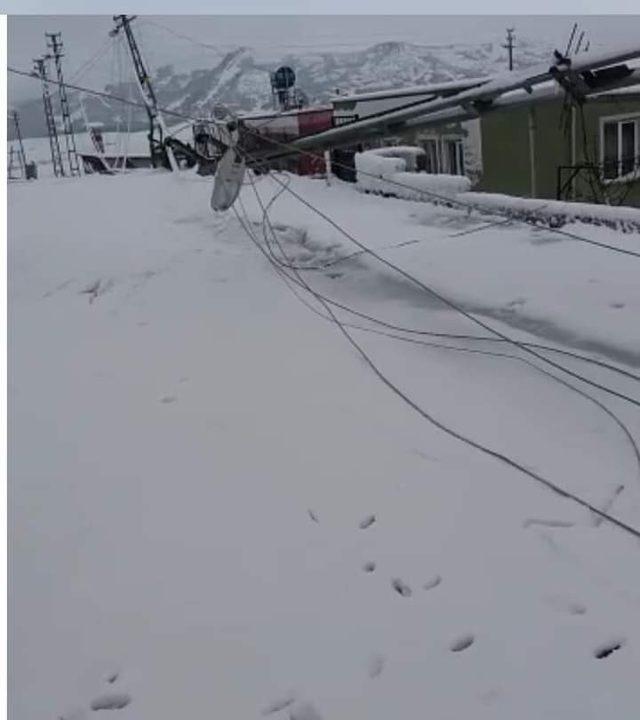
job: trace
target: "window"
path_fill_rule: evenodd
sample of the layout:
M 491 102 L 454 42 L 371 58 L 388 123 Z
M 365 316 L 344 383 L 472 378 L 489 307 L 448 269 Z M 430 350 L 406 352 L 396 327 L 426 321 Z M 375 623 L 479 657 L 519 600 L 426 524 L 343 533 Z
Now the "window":
M 607 120 L 602 123 L 601 143 L 604 179 L 610 180 L 629 175 L 640 168 L 639 134 L 640 118 L 628 118 L 616 120 Z

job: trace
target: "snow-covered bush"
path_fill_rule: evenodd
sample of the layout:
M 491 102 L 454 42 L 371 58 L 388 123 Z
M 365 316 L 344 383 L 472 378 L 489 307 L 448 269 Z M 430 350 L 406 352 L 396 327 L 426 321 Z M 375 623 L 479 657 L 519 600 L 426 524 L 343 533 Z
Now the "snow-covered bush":
M 433 193 L 432 199 L 445 199 L 469 190 L 471 186 L 469 179 L 463 176 L 455 175 L 407 172 L 409 167 L 415 167 L 415 159 L 425 152 L 420 148 L 400 146 L 376 149 L 356 154 L 355 159 L 357 189 L 361 191 L 399 197 L 412 200 L 427 200 L 426 193 Z
M 640 232 L 640 209 L 636 208 L 577 202 L 560 201 L 548 199 L 536 199 L 515 197 L 507 195 L 476 192 L 468 192 L 458 198 L 460 202 L 468 203 L 477 208 L 511 216 L 534 223 L 538 222 L 551 226 L 559 227 L 567 223 L 578 221 L 584 223 L 607 226 L 627 232 Z
M 418 168 L 418 158 L 426 155 L 425 149 L 417 146 L 389 146 L 380 148 L 373 149 L 365 152 L 386 158 L 399 158 L 404 160 L 406 164 L 405 170 L 410 171 L 416 171 Z

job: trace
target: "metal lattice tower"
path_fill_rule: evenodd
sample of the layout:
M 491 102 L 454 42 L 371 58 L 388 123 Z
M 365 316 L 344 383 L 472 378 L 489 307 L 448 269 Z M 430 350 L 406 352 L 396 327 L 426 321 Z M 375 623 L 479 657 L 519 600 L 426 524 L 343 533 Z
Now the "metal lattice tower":
M 7 166 L 7 179 L 12 180 L 19 179 L 14 176 L 13 172 L 14 168 L 14 156 L 16 153 L 12 144 L 9 148 L 9 156 Z
M 54 173 L 56 177 L 65 175 L 64 169 L 55 120 L 52 107 L 48 84 L 46 61 L 50 58 L 46 56 L 34 60 L 36 74 L 39 76 L 42 82 L 42 91 L 44 110 L 51 152 L 51 155 Z
M 52 51 L 52 56 L 55 63 L 59 87 L 59 95 L 67 153 L 70 175 L 80 175 L 80 169 L 78 160 L 72 121 L 62 71 L 63 44 L 60 31 L 57 33 L 44 33 L 47 40 L 47 45 Z
M 18 161 L 20 166 L 22 177 L 26 179 L 27 175 L 26 168 L 26 158 L 22 139 L 18 113 L 14 110 L 11 114 L 11 118 L 13 122 L 14 126 L 15 138 L 18 144 Z
M 112 16 L 116 24 L 110 35 L 114 37 L 123 29 L 128 44 L 139 88 L 145 104 L 149 120 L 150 128 L 148 137 L 150 145 L 151 160 L 154 167 L 166 166 L 167 162 L 174 171 L 178 169 L 171 148 L 165 146 L 164 141 L 166 130 L 163 119 L 159 111 L 156 96 L 143 58 L 131 26 L 131 22 L 136 16 L 129 16 L 122 14 Z

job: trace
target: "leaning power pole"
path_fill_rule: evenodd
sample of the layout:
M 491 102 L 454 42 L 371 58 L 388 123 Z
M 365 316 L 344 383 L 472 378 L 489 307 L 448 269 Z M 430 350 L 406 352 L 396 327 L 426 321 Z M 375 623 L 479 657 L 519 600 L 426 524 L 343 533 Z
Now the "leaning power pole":
M 507 28 L 507 38 L 506 42 L 502 47 L 508 50 L 509 70 L 512 71 L 513 69 L 513 51 L 515 46 L 514 41 L 514 36 L 515 28 Z
M 165 146 L 164 139 L 167 134 L 165 124 L 159 109 L 154 89 L 143 58 L 130 23 L 138 16 L 129 16 L 122 14 L 112 16 L 116 26 L 110 33 L 113 38 L 122 30 L 126 38 L 133 63 L 138 84 L 148 115 L 150 127 L 148 136 L 152 163 L 154 167 L 166 165 L 167 159 L 172 170 L 178 170 L 177 163 L 170 147 Z
M 35 74 L 42 80 L 42 93 L 44 110 L 49 140 L 54 173 L 56 177 L 65 175 L 55 120 L 52 107 L 48 84 L 46 61 L 49 59 L 49 55 L 34 60 Z
M 56 68 L 59 87 L 59 95 L 68 160 L 70 176 L 80 175 L 80 169 L 78 160 L 72 121 L 69 106 L 62 70 L 63 45 L 60 31 L 57 33 L 44 33 L 47 40 L 47 46 L 51 49 Z

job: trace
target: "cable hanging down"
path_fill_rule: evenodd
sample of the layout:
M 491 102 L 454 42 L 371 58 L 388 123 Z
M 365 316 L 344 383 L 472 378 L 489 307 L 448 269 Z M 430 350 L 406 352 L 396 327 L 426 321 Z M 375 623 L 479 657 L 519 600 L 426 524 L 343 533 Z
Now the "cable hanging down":
M 516 343 L 521 348 L 560 370 L 569 374 L 602 390 L 634 404 L 640 406 L 640 402 L 587 379 L 540 355 L 534 351 L 524 343 L 519 343 L 490 328 L 480 321 L 473 317 L 473 321 L 495 334 L 502 340 L 506 342 Z M 126 98 L 119 97 L 113 94 L 82 87 L 72 83 L 65 83 L 66 87 L 97 96 L 117 101 L 130 106 L 145 108 L 145 104 Z M 571 237 L 582 241 L 640 257 L 640 253 L 636 253 L 604 244 L 554 228 L 549 228 L 550 231 Z M 420 192 L 428 196 L 465 207 L 470 210 L 478 210 L 482 215 L 486 213 L 472 205 L 435 193 L 421 189 Z M 420 284 L 417 280 L 387 261 L 346 234 L 346 237 L 357 244 L 363 252 L 370 254 L 381 262 L 403 273 L 409 279 Z M 160 108 L 165 114 L 185 120 L 196 121 L 194 117 L 170 109 Z M 20 75 L 36 79 L 32 73 L 18 70 L 9 66 L 8 71 Z M 288 144 L 269 138 L 265 138 L 270 142 L 289 148 L 293 147 Z M 294 152 L 316 157 L 313 153 L 293 148 Z M 46 79 L 47 84 L 60 85 L 57 81 L 50 79 Z M 298 195 L 300 201 L 312 207 Z M 428 292 L 437 296 L 433 290 L 427 288 Z M 321 211 L 311 208 L 315 211 L 322 215 Z M 395 183 L 401 186 L 406 187 L 403 183 Z M 295 191 L 289 189 L 295 195 Z M 344 234 L 345 232 L 336 226 Z
M 449 427 L 433 416 L 405 393 L 382 372 L 368 354 L 354 338 L 332 310 L 330 305 L 307 284 L 297 271 L 293 272 L 300 284 L 321 304 L 332 321 L 378 378 L 385 385 L 428 422 L 452 437 L 506 464 L 533 479 L 561 497 L 571 500 L 599 517 L 629 534 L 635 538 L 640 540 L 640 530 L 596 507 L 579 496 L 566 490 L 510 457 L 470 438 Z M 251 240 L 279 274 L 283 271 L 252 234 L 250 226 L 246 225 L 234 205 L 233 209 L 241 225 Z M 263 211 L 263 230 L 267 244 L 266 233 L 268 228 L 277 244 L 277 236 L 268 216 L 268 211 L 254 185 L 254 192 Z
M 529 226 L 527 221 L 498 208 L 488 210 L 458 198 L 441 194 L 424 188 L 417 188 L 396 180 L 384 178 L 385 182 L 391 185 L 412 191 L 432 200 L 466 209 L 470 212 L 476 212 L 481 215 L 495 217 L 500 216 L 508 220 Z M 640 258 L 640 252 L 629 250 L 581 236 L 577 234 L 554 227 L 547 227 L 544 229 L 561 236 L 624 255 Z M 323 156 L 310 151 L 298 148 L 294 145 L 256 132 L 251 128 L 244 126 L 244 131 L 258 138 L 275 146 L 288 150 L 289 154 L 299 154 L 319 161 L 323 160 Z M 359 170 L 363 176 L 378 180 L 382 179 L 377 174 Z M 352 168 L 338 161 L 332 161 L 332 166 L 338 167 L 351 171 Z M 253 157 L 253 163 L 260 167 L 260 158 Z M 494 224 L 489 222 L 489 226 Z
M 405 189 L 409 189 L 433 200 L 463 208 L 471 212 L 476 212 L 482 215 L 491 217 L 500 216 L 515 222 L 528 225 L 527 221 L 504 212 L 498 209 L 488 210 L 464 201 L 421 188 L 417 189 L 399 181 L 388 179 L 388 183 Z M 571 239 L 625 255 L 640 258 L 640 253 L 601 242 L 553 227 L 547 227 L 548 231 Z M 142 103 L 123 98 L 110 93 L 80 86 L 73 83 L 65 82 L 65 87 L 92 95 L 134 106 L 146 110 L 146 106 Z M 253 132 L 250 128 L 245 127 L 246 131 L 265 141 L 288 150 L 288 154 L 299 154 L 320 160 L 322 156 L 261 134 Z M 167 116 L 189 121 L 200 122 L 204 118 L 199 118 L 158 105 L 158 110 Z M 7 71 L 17 75 L 39 80 L 32 72 L 24 71 L 8 66 Z M 351 170 L 347 165 L 334 161 L 331 165 Z M 381 179 L 374 174 L 361 171 L 363 175 L 377 179 Z M 45 82 L 52 85 L 60 85 L 57 81 L 47 78 Z M 222 124 L 217 121 L 208 118 L 207 123 Z
M 342 323 L 344 326 L 424 346 L 507 359 L 520 362 L 560 384 L 594 404 L 602 411 L 609 416 L 622 431 L 630 445 L 634 454 L 637 468 L 640 478 L 640 451 L 636 442 L 626 425 L 622 422 L 618 416 L 597 399 L 577 387 L 526 359 L 509 353 L 463 348 L 431 342 L 427 342 L 348 323 Z M 284 269 L 290 267 L 289 258 L 271 224 L 271 232 L 276 244 L 285 260 L 278 258 L 273 251 L 264 228 L 268 210 L 283 193 L 285 188 L 280 188 L 263 208 L 263 234 L 266 248 L 273 262 L 277 264 L 279 273 L 296 297 L 313 312 L 326 320 L 333 320 L 316 309 L 297 293 L 290 283 L 298 286 L 310 293 L 318 300 L 322 300 L 331 305 L 338 305 L 333 300 L 313 289 L 295 272 L 295 278 Z M 241 196 L 238 201 L 243 212 L 247 226 L 251 224 Z M 255 183 L 252 183 L 256 194 Z
M 594 381 L 546 357 L 535 350 L 512 338 L 469 312 L 413 275 L 380 255 L 375 251 L 369 248 L 334 221 L 328 215 L 311 204 L 294 190 L 287 186 L 276 176 L 272 174 L 272 179 L 300 201 L 304 205 L 321 217 L 345 237 L 362 250 L 382 264 L 400 275 L 434 298 L 493 335 L 533 356 L 550 366 L 566 374 L 634 405 L 640 408 L 640 401 Z
M 329 316 L 380 380 L 424 418 L 449 435 L 501 461 L 534 479 L 562 497 L 572 500 L 615 526 L 640 539 L 640 531 L 594 506 L 578 496 L 565 490 L 505 455 L 481 444 L 447 427 L 418 405 L 384 375 L 335 315 L 329 304 L 313 291 L 309 290 L 323 306 Z M 338 226 L 329 218 L 290 189 L 287 190 L 293 194 L 304 204 L 323 217 L 365 252 L 401 274 L 473 321 L 496 335 L 500 339 L 516 346 L 558 369 L 613 395 L 640 406 L 640 402 L 591 381 L 538 354 L 525 345 L 497 331 L 453 304 L 412 276 L 383 258 L 356 240 Z M 65 87 L 99 97 L 116 101 L 127 105 L 146 109 L 144 104 L 106 92 L 96 90 L 65 81 Z M 496 216 L 502 213 L 488 211 L 470 204 L 420 188 L 419 194 L 486 215 Z M 640 257 L 638 253 L 595 241 L 555 228 L 549 228 L 550 231 L 570 238 L 631 256 Z M 184 120 L 199 121 L 195 117 L 166 108 L 159 108 L 166 115 Z M 38 79 L 32 73 L 8 66 L 7 71 L 20 76 Z M 270 142 L 290 149 L 288 144 L 260 136 Z M 317 157 L 312 153 L 293 148 L 293 152 Z M 46 78 L 46 83 L 53 85 L 60 85 L 58 81 Z M 389 181 L 400 187 L 409 187 L 402 183 Z M 525 223 L 517 218 L 508 218 Z

